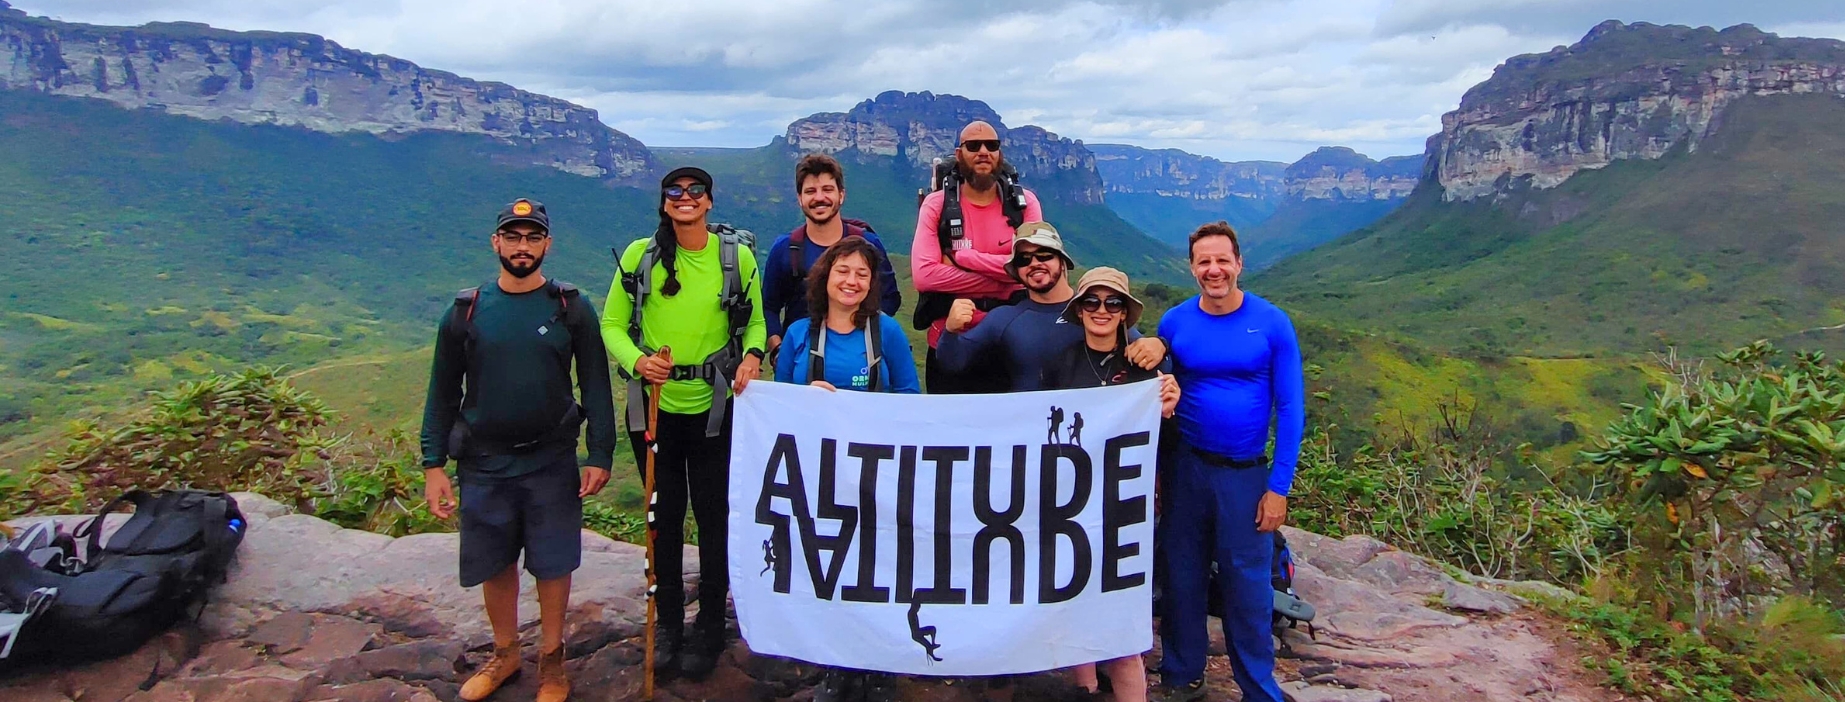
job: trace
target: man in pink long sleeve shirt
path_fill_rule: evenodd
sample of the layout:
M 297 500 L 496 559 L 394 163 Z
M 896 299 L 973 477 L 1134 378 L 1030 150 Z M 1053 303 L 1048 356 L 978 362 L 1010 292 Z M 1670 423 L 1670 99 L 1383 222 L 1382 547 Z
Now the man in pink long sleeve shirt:
M 984 310 L 1005 303 L 1023 289 L 1007 270 L 1015 228 L 1007 220 L 998 176 L 1004 163 L 997 131 L 984 121 L 976 121 L 963 128 L 955 155 L 964 238 L 952 243 L 952 260 L 945 260 L 939 229 L 947 191 L 932 192 L 922 202 L 910 255 L 915 289 L 924 296 L 920 304 L 944 297 L 974 299 Z M 927 391 L 936 394 L 1006 391 L 1007 379 L 993 376 L 1004 364 L 983 363 L 969 373 L 951 374 L 941 370 L 935 359 L 935 347 L 943 331 L 943 319 L 938 317 L 931 323 L 928 336 L 930 347 L 926 360 Z M 1022 221 L 1045 221 L 1037 195 L 1019 186 L 1025 202 Z M 947 305 L 941 304 L 941 312 L 945 314 Z

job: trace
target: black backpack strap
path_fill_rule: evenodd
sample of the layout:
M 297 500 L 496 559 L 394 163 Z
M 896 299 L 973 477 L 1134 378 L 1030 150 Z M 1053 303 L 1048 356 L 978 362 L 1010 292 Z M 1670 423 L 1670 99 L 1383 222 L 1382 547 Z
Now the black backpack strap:
M 571 302 L 580 296 L 580 291 L 575 285 L 559 280 L 551 279 L 546 282 L 547 293 L 558 301 L 558 309 L 555 319 L 560 322 L 567 323 L 569 314 L 571 310 Z
M 1018 173 L 1009 166 L 1003 167 L 997 178 L 1003 212 L 1010 228 L 1016 229 L 1023 224 L 1027 205 L 1023 187 L 1017 183 Z
M 803 224 L 791 232 L 789 241 L 788 254 L 789 263 L 793 278 L 797 286 L 805 279 L 806 272 L 804 264 L 804 250 L 806 239 L 806 225 Z
M 958 177 L 950 175 L 944 182 L 942 192 L 944 196 L 942 209 L 937 222 L 937 236 L 944 260 L 952 265 L 959 265 L 954 260 L 955 243 L 965 238 L 965 223 L 960 198 L 960 182 Z
M 477 286 L 458 291 L 454 297 L 453 304 L 457 314 L 451 315 L 449 333 L 465 338 L 468 336 L 468 330 L 475 310 L 477 306 L 481 288 Z
M 884 359 L 881 347 L 882 325 L 882 315 L 872 318 L 865 331 L 866 336 L 865 341 L 867 351 L 868 391 L 873 392 L 880 392 L 884 390 L 881 375 L 881 369 Z
M 80 539 L 87 539 L 85 554 L 86 559 L 93 562 L 102 549 L 101 539 L 105 518 L 110 514 L 118 510 L 125 504 L 133 504 L 138 509 L 150 499 L 151 495 L 143 490 L 135 489 L 124 493 L 105 504 L 92 519 L 81 525 L 73 532 L 73 536 Z
M 811 318 L 808 336 L 808 347 L 809 365 L 806 381 L 809 385 L 817 380 L 824 380 L 825 373 L 824 325 Z

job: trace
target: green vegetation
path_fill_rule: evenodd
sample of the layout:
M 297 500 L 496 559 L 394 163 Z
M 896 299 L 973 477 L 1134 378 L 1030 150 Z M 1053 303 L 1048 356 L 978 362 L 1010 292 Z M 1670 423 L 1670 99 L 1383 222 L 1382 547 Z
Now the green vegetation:
M 1271 199 L 1233 198 L 1211 200 L 1143 193 L 1111 193 L 1106 194 L 1106 201 L 1110 209 L 1151 236 L 1178 251 L 1185 249 L 1190 233 L 1203 223 L 1222 220 L 1228 222 L 1240 232 L 1245 232 L 1274 214 L 1279 203 Z M 1255 239 L 1249 239 L 1251 247 L 1255 245 Z
M 1643 404 L 1629 405 L 1579 461 L 1556 462 L 1495 436 L 1464 409 L 1444 409 L 1446 421 L 1424 434 L 1367 433 L 1368 444 L 1344 451 L 1328 427 L 1313 435 L 1297 475 L 1294 520 L 1304 528 L 1328 534 L 1368 533 L 1480 576 L 1541 579 L 1585 593 L 1584 597 L 1542 603 L 1572 622 L 1572 630 L 1595 649 L 1583 662 L 1606 676 L 1609 685 L 1642 699 L 1662 701 L 1845 700 L 1845 588 L 1845 524 L 1841 524 L 1842 447 L 1835 433 L 1845 422 L 1845 366 L 1811 352 L 1786 358 L 1771 345 L 1760 343 L 1720 356 L 1715 369 L 1670 360 L 1659 371 L 1660 385 Z
M 1727 108 L 1724 127 L 1692 153 L 1675 153 L 1656 161 L 1626 161 L 1578 174 L 1557 188 L 1461 203 L 1444 203 L 1434 188 L 1421 188 L 1403 207 L 1372 227 L 1286 261 L 1253 277 L 1249 285 L 1282 305 L 1343 326 L 1374 329 L 1468 355 L 1582 357 L 1659 351 L 1671 345 L 1700 356 L 1766 337 L 1799 346 L 1838 346 L 1843 336 L 1826 328 L 1845 323 L 1845 249 L 1836 233 L 1836 222 L 1845 221 L 1845 192 L 1833 185 L 1845 180 L 1845 133 L 1833 128 L 1845 118 L 1845 99 L 1801 95 L 1746 99 Z

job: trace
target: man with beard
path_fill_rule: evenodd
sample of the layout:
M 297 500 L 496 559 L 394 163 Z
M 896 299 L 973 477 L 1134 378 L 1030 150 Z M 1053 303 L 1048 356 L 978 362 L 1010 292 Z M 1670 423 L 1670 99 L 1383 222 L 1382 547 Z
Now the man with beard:
M 481 586 L 495 645 L 493 656 L 466 681 L 459 694 L 462 700 L 483 700 L 521 670 L 518 609 L 520 583 L 517 562 L 523 552 L 525 569 L 536 579 L 540 611 L 539 702 L 561 702 L 570 694 L 561 639 L 573 573 L 581 561 L 582 498 L 598 493 L 607 481 L 616 440 L 614 410 L 608 363 L 595 308 L 574 286 L 546 278 L 540 270 L 551 243 L 548 214 L 541 203 L 521 198 L 502 209 L 490 243 L 502 266 L 496 281 L 460 292 L 439 325 L 421 435 L 426 497 L 431 513 L 446 520 L 457 508 L 456 492 L 444 469 L 450 457 L 458 461 L 460 528 L 460 580 L 463 587 Z M 577 458 L 578 435 L 586 419 L 588 455 L 579 476 Z M 572 390 L 572 361 L 581 404 Z
M 804 224 L 773 241 L 763 265 L 763 299 L 769 351 L 773 352 L 780 344 L 786 325 L 809 315 L 805 278 L 816 261 L 833 245 L 848 236 L 860 236 L 875 247 L 879 255 L 876 271 L 883 291 L 879 306 L 885 314 L 895 315 L 901 304 L 901 294 L 885 248 L 878 236 L 860 223 L 844 219 L 839 212 L 846 199 L 844 171 L 837 160 L 825 154 L 808 154 L 798 162 L 795 171 L 796 194 L 805 218 Z
M 1177 411 L 1181 444 L 1161 472 L 1164 503 L 1155 541 L 1166 572 L 1161 615 L 1161 686 L 1154 698 L 1168 702 L 1203 699 L 1207 641 L 1207 615 L 1211 562 L 1216 561 L 1225 609 L 1222 623 L 1233 675 L 1245 701 L 1278 702 L 1289 699 L 1278 686 L 1274 673 L 1272 565 L 1273 534 L 1285 520 L 1289 493 L 1304 431 L 1304 380 L 1301 351 L 1288 315 L 1267 301 L 1237 287 L 1243 265 L 1236 233 L 1225 221 L 1202 225 L 1190 237 L 1190 264 L 1201 294 L 1174 307 L 1161 318 L 1159 332 L 1171 345 L 1176 376 L 1182 392 Z M 1265 455 L 1273 428 L 1273 461 Z
M 959 374 L 997 353 L 1010 377 L 1010 392 L 1041 390 L 1044 371 L 1067 349 L 1084 340 L 1081 324 L 1069 324 L 1062 313 L 1075 295 L 1066 274 L 1075 265 L 1065 251 L 1059 233 L 1045 222 L 1027 222 L 1019 227 L 1010 247 L 1013 252 L 1004 269 L 1026 289 L 1027 300 L 993 310 L 975 327 L 976 303 L 968 299 L 955 299 L 945 322 L 946 330 L 938 344 L 936 359 L 945 372 Z M 1139 331 L 1130 329 L 1126 359 L 1144 369 L 1156 368 L 1165 356 L 1165 345 L 1157 338 L 1141 338 Z
M 926 357 L 926 391 L 937 394 L 1000 392 L 1008 385 L 1001 364 L 968 364 L 958 371 L 947 370 L 938 358 L 940 338 L 945 329 L 946 315 L 954 300 L 974 301 L 974 323 L 986 312 L 1016 299 L 1021 287 L 1008 267 L 1013 255 L 1012 244 L 1016 228 L 1025 222 L 1042 222 L 1044 217 L 1036 194 L 1012 183 L 996 129 L 984 121 L 974 121 L 961 131 L 954 158 L 955 175 L 944 188 L 926 196 L 921 205 L 911 253 L 912 276 L 919 294 L 917 324 L 929 321 L 929 350 Z

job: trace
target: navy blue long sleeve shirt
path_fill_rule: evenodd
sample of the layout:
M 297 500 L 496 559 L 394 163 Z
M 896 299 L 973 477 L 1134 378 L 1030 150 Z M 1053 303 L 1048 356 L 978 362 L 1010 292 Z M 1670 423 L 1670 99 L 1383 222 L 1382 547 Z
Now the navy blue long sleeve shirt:
M 785 336 L 787 326 L 810 315 L 806 295 L 806 279 L 796 282 L 790 263 L 789 247 L 793 232 L 778 237 L 761 263 L 763 282 L 762 297 L 767 334 L 771 336 Z M 896 316 L 901 304 L 901 293 L 885 247 L 877 235 L 847 223 L 848 231 L 857 231 L 880 252 L 881 258 L 876 268 L 882 287 L 880 307 L 885 314 Z M 828 248 L 816 244 L 810 238 L 802 246 L 802 270 L 810 270 Z

